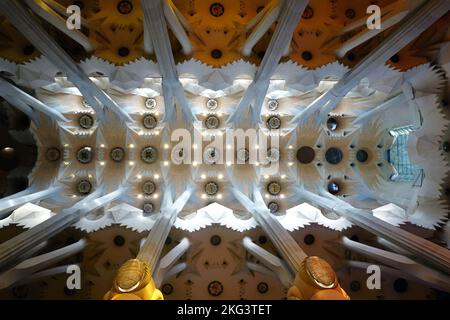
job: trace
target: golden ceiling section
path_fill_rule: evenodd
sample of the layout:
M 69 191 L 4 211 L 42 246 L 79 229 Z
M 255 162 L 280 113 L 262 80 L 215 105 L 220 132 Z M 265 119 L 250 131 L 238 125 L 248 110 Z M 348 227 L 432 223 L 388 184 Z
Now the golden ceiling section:
M 255 0 L 251 1 L 243 0 L 225 0 L 221 1 L 215 0 L 206 1 L 202 0 L 174 0 L 174 4 L 180 11 L 189 23 L 192 30 L 189 34 L 190 39 L 194 46 L 194 52 L 193 57 L 210 65 L 218 67 L 242 58 L 240 50 L 246 38 L 246 24 L 260 12 L 271 1 L 267 0 Z
M 176 38 L 170 33 L 175 59 L 180 62 L 190 58 L 194 58 L 215 67 L 219 67 L 240 59 L 259 64 L 271 39 L 275 26 L 274 24 L 254 46 L 251 55 L 247 57 L 242 54 L 242 47 L 252 30 L 247 26 L 258 13 L 277 4 L 277 0 L 172 0 L 168 3 L 183 17 L 187 34 L 194 50 L 190 56 L 184 55 Z M 338 57 L 337 50 L 343 43 L 366 28 L 365 23 L 351 31 L 342 34 L 343 28 L 369 16 L 366 12 L 368 5 L 375 4 L 382 8 L 407 6 L 405 0 L 358 0 L 311 0 L 308 5 L 293 35 L 290 51 L 284 59 L 293 61 L 308 68 L 317 68 L 335 61 L 339 61 L 352 67 L 378 45 L 391 31 L 395 26 L 350 50 L 345 55 Z M 66 6 L 74 4 L 80 6 L 82 14 L 89 26 L 83 30 L 96 49 L 88 54 L 75 42 L 48 24 L 44 24 L 49 31 L 73 58 L 79 61 L 91 55 L 97 56 L 117 65 L 123 65 L 144 56 L 152 60 L 156 57 L 144 53 L 144 31 L 142 11 L 139 0 L 57 0 L 61 5 Z M 424 49 L 440 41 L 446 36 L 444 31 L 450 17 L 449 13 L 431 28 L 387 62 L 393 67 L 403 71 L 426 62 L 428 57 L 423 55 Z M 28 61 L 40 55 L 26 39 L 5 20 L 0 20 L 0 57 L 19 63 Z

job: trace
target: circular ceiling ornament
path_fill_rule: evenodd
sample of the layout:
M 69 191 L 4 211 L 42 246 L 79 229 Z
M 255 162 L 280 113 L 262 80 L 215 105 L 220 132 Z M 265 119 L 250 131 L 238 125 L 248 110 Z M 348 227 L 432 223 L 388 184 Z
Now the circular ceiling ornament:
M 302 15 L 302 19 L 303 19 L 307 20 L 312 18 L 314 15 L 314 11 L 312 7 L 308 6 L 307 6 L 304 11 Z
M 217 194 L 219 190 L 219 187 L 217 183 L 212 181 L 205 184 L 205 193 L 209 196 L 213 196 Z
M 92 128 L 94 124 L 94 120 L 92 116 L 88 114 L 83 114 L 78 118 L 79 126 L 83 129 L 90 129 Z
M 315 238 L 314 235 L 310 234 L 306 234 L 308 235 L 305 235 L 304 240 L 303 240 L 306 245 L 311 245 L 315 242 Z
M 363 150 L 358 150 L 356 154 L 356 158 L 359 162 L 363 163 L 367 161 L 369 157 L 367 151 Z
M 276 196 L 280 194 L 281 190 L 281 186 L 278 182 L 272 181 L 274 182 L 270 182 L 267 186 L 267 189 L 268 193 L 272 195 L 272 196 Z
M 337 148 L 333 147 L 332 147 L 328 149 L 325 154 L 325 158 L 327 162 L 333 165 L 336 165 L 340 163 L 343 159 L 343 154 L 341 150 Z
M 266 157 L 268 161 L 274 163 L 279 161 L 280 159 L 280 151 L 278 149 L 274 148 L 271 148 L 267 150 L 267 154 Z
M 156 186 L 154 182 L 149 180 L 149 181 L 144 182 L 144 184 L 142 186 L 142 192 L 146 195 L 152 195 L 156 190 Z
M 276 202 L 272 202 L 268 203 L 268 208 L 272 214 L 275 213 L 279 212 L 279 210 L 280 208 L 278 203 Z
M 220 3 L 217 2 L 212 4 L 211 5 L 209 9 L 210 14 L 215 17 L 219 17 L 223 15 L 225 10 L 223 5 Z
M 394 281 L 393 286 L 394 290 L 398 293 L 403 293 L 407 291 L 409 286 L 407 280 L 403 278 L 398 278 Z
M 209 99 L 206 104 L 206 108 L 211 111 L 213 111 L 217 109 L 218 107 L 218 101 L 215 99 Z
M 127 0 L 123 0 L 118 3 L 117 8 L 118 12 L 124 15 L 130 14 L 133 10 L 133 4 L 129 1 Z
M 53 147 L 46 149 L 45 158 L 49 161 L 54 162 L 60 160 L 61 156 L 61 153 L 59 149 L 54 147 Z
M 120 235 L 118 235 L 114 237 L 113 241 L 115 246 L 120 247 L 122 247 L 125 243 L 126 242 L 124 237 Z
M 144 215 L 148 215 L 154 213 L 154 204 L 150 202 L 146 203 L 144 203 L 143 207 L 143 211 Z
M 125 153 L 124 149 L 120 147 L 116 147 L 111 150 L 110 155 L 111 159 L 116 162 L 120 162 L 123 161 L 124 157 L 125 157 Z
M 215 129 L 219 128 L 220 124 L 220 120 L 217 116 L 213 115 L 209 115 L 206 119 L 205 121 L 205 125 L 207 129 Z
M 78 193 L 82 195 L 86 195 L 90 193 L 92 189 L 92 185 L 90 181 L 85 179 L 81 180 L 77 183 L 77 189 Z
M 222 283 L 218 281 L 213 281 L 209 283 L 208 288 L 208 293 L 212 296 L 218 296 L 222 294 L 224 289 Z
M 154 129 L 157 127 L 158 121 L 156 117 L 152 114 L 145 114 L 143 118 L 143 126 L 147 129 Z
M 145 107 L 148 109 L 153 109 L 157 107 L 157 103 L 156 99 L 152 98 L 147 98 L 145 101 Z
M 211 235 L 210 241 L 211 245 L 216 246 L 220 245 L 221 241 L 221 237 L 218 235 L 213 235 L 212 237 Z
M 173 291 L 173 286 L 170 284 L 167 283 L 162 286 L 161 290 L 164 295 L 170 295 Z
M 250 155 L 248 149 L 244 148 L 242 148 L 237 151 L 237 159 L 242 163 L 247 163 L 249 160 Z
M 155 162 L 158 158 L 158 150 L 155 148 L 151 146 L 149 146 L 144 148 L 143 148 L 141 152 L 141 159 L 146 163 L 151 164 Z
M 332 131 L 336 131 L 337 130 L 339 126 L 338 122 L 334 117 L 333 119 L 332 117 L 327 120 L 327 126 L 328 130 Z
M 277 110 L 279 106 L 279 102 L 277 100 L 273 99 L 272 99 L 268 101 L 268 107 L 269 111 L 275 111 Z
M 215 59 L 219 59 L 222 58 L 223 54 L 221 50 L 217 49 L 215 49 L 211 51 L 211 57 Z
M 296 157 L 299 162 L 303 164 L 308 164 L 314 161 L 315 157 L 315 153 L 314 149 L 308 146 L 304 146 L 300 148 L 299 148 L 296 154 Z
M 330 183 L 329 181 L 327 188 L 329 193 L 333 195 L 335 195 L 339 193 L 340 192 L 340 188 L 339 184 L 333 181 L 331 181 Z
M 268 118 L 267 123 L 267 127 L 271 130 L 275 130 L 280 129 L 281 125 L 281 119 L 277 116 L 272 116 Z
M 77 151 L 76 156 L 78 161 L 83 164 L 87 164 L 91 162 L 93 158 L 93 149 L 90 147 L 86 147 L 83 147 Z
M 269 289 L 269 287 L 267 283 L 265 282 L 262 282 L 258 283 L 257 287 L 257 291 L 262 294 L 267 293 Z
M 216 148 L 210 147 L 205 150 L 203 155 L 204 159 L 207 164 L 216 164 L 220 159 L 220 155 L 219 151 Z

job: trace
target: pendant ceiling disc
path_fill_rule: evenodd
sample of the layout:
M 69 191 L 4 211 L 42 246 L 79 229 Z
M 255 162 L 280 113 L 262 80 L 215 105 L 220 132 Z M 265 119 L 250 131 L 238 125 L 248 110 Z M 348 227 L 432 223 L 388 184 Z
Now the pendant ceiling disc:
M 92 185 L 90 181 L 88 180 L 83 179 L 78 182 L 77 187 L 78 192 L 82 195 L 85 195 L 90 193 L 92 189 Z
M 142 149 L 141 154 L 141 159 L 146 163 L 151 164 L 157 161 L 158 157 L 158 150 L 155 148 L 151 146 L 149 146 Z
M 268 193 L 274 196 L 279 195 L 281 191 L 281 185 L 277 182 L 270 182 L 267 187 L 267 191 L 270 192 Z
M 156 186 L 154 182 L 152 181 L 147 181 L 143 184 L 142 188 L 142 192 L 146 195 L 151 195 L 155 192 L 156 188 Z
M 219 189 L 219 186 L 214 182 L 208 182 L 205 186 L 205 193 L 210 196 L 216 195 Z
M 78 150 L 76 156 L 78 161 L 83 164 L 87 164 L 91 162 L 93 158 L 93 151 L 91 147 L 82 147 L 82 148 Z

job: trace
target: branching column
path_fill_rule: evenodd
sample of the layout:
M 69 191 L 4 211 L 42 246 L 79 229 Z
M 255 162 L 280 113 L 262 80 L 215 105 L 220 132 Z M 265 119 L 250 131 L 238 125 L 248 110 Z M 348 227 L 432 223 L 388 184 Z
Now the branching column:
M 73 224 L 90 212 L 94 211 L 107 205 L 124 194 L 126 188 L 121 188 L 108 194 L 100 197 L 101 190 L 99 189 L 82 200 L 70 208 L 66 209 L 34 227 L 16 236 L 1 244 L 0 245 L 0 271 L 4 270 L 20 262 L 20 258 L 30 250 L 41 243 Z
M 428 264 L 450 275 L 450 251 L 431 242 L 390 224 L 376 217 L 369 211 L 355 208 L 338 198 L 330 194 L 325 197 L 297 187 L 297 192 L 306 199 L 325 209 L 333 211 L 362 228 L 379 236 L 405 250 L 412 253 L 416 257 Z
M 353 88 L 365 77 L 377 68 L 381 66 L 395 54 L 403 48 L 450 10 L 450 2 L 447 0 L 428 0 L 408 15 L 402 22 L 399 27 L 395 30 L 369 54 L 347 73 L 328 91 L 314 101 L 291 120 L 291 124 L 298 124 L 306 121 L 309 116 L 320 110 L 321 120 L 325 119 L 328 115 L 337 105 L 348 92 Z
M 119 118 L 126 122 L 133 122 L 132 118 L 114 101 L 102 90 L 95 85 L 84 72 L 44 29 L 39 20 L 19 1 L 0 1 L 0 11 L 10 21 L 12 25 L 24 35 L 28 40 L 31 43 L 57 67 L 58 67 L 79 90 L 89 104 L 93 107 L 101 120 L 104 116 L 104 111 L 102 105 L 117 114 Z

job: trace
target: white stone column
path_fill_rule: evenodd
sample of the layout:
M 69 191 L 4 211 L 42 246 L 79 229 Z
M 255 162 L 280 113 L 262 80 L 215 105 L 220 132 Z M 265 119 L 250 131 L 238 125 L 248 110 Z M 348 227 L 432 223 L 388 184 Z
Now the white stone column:
M 0 1 L 0 11 L 11 23 L 14 27 L 18 30 L 44 55 L 58 68 L 67 76 L 68 80 L 72 82 L 79 90 L 86 100 L 94 109 L 100 119 L 104 119 L 104 112 L 103 107 L 107 108 L 114 112 L 119 118 L 126 122 L 134 122 L 132 118 L 116 103 L 102 90 L 95 85 L 84 72 L 81 67 L 72 60 L 72 59 L 43 28 L 41 22 L 20 1 Z
M 60 261 L 77 253 L 84 249 L 86 246 L 86 240 L 82 239 L 77 242 L 61 248 L 35 257 L 30 258 L 22 262 L 13 268 L 5 272 L 0 275 L 0 290 L 21 283 L 26 283 L 28 281 L 37 279 L 44 276 L 48 276 L 67 271 L 67 266 L 63 266 L 64 268 L 59 267 L 42 271 L 41 270 L 45 269 Z
M 297 193 L 307 200 L 327 210 L 333 211 L 358 226 L 372 233 L 413 254 L 416 258 L 422 262 L 442 271 L 447 274 L 450 274 L 450 251 L 432 242 L 415 235 L 388 223 L 376 217 L 369 211 L 355 208 L 344 201 L 330 194 L 326 197 L 313 193 L 302 188 L 296 188 Z
M 285 0 L 281 6 L 277 24 L 275 31 L 268 46 L 265 54 L 256 74 L 253 82 L 247 90 L 235 111 L 230 117 L 228 121 L 231 123 L 237 124 L 242 121 L 244 113 L 252 103 L 253 107 L 249 122 L 253 125 L 260 122 L 260 117 L 263 103 L 270 83 L 270 79 L 277 67 L 281 58 L 284 54 L 292 39 L 293 33 L 309 1 L 307 0 Z
M 179 212 L 181 212 L 187 202 L 192 194 L 193 190 L 193 186 L 189 186 L 178 198 L 173 204 L 172 201 L 171 189 L 165 190 L 161 211 L 150 232 L 140 250 L 136 258 L 147 263 L 152 273 L 154 272 L 159 260 L 164 244 L 171 229 L 176 219 Z
M 370 257 L 375 260 L 394 268 L 418 280 L 441 290 L 450 291 L 450 276 L 422 265 L 413 260 L 409 257 L 377 248 L 351 240 L 346 237 L 342 237 L 337 241 L 346 248 L 356 253 Z
M 259 190 L 255 190 L 253 194 L 254 201 L 251 201 L 248 197 L 235 187 L 230 190 L 237 200 L 243 205 L 245 209 L 249 211 L 260 225 L 282 256 L 293 274 L 296 274 L 300 269 L 300 263 L 308 256 L 300 247 L 285 228 L 280 223 L 280 222 L 271 215 L 269 210 L 265 204 Z
M 0 94 L 11 106 L 16 107 L 27 115 L 31 119 L 34 121 L 37 121 L 37 117 L 36 110 L 44 114 L 55 121 L 60 121 L 67 122 L 69 121 L 64 115 L 43 103 L 39 100 L 33 97 L 25 92 L 14 85 L 5 80 L 0 77 Z
M 15 197 L 13 195 L 5 199 L 0 199 L 0 219 L 6 218 L 10 212 L 18 208 L 27 203 L 34 202 L 47 198 L 59 193 L 63 188 L 62 186 L 53 186 L 43 190 L 32 193 L 24 194 L 19 194 Z
M 365 77 L 388 60 L 395 54 L 416 38 L 450 10 L 450 1 L 446 0 L 427 0 L 415 10 L 406 16 L 398 28 L 394 31 L 362 60 L 341 78 L 332 88 L 301 111 L 291 120 L 291 124 L 295 125 L 306 121 L 308 117 L 320 110 L 321 120 L 325 119 L 328 115 L 337 105 L 348 92 L 357 85 Z
M 152 47 L 156 55 L 157 60 L 163 80 L 163 92 L 165 103 L 165 121 L 170 123 L 176 120 L 175 98 L 177 100 L 183 114 L 185 122 L 191 124 L 195 119 L 184 92 L 184 90 L 178 78 L 177 72 L 169 37 L 166 21 L 164 14 L 164 0 L 157 0 L 151 1 L 141 0 L 141 4 L 144 16 L 144 24 L 147 29 L 147 35 L 151 38 L 153 45 Z
M 27 5 L 38 15 L 54 26 L 56 28 L 62 32 L 82 46 L 87 52 L 91 52 L 96 48 L 92 45 L 88 37 L 84 35 L 81 31 L 77 30 L 72 30 L 68 28 L 66 20 L 68 15 L 66 12 L 67 8 L 53 0 L 43 0 L 38 3 L 34 0 L 26 0 Z M 80 17 L 81 24 L 86 27 L 87 26 L 87 22 L 84 18 Z
M 4 270 L 11 267 L 20 262 L 21 257 L 34 247 L 44 241 L 60 232 L 91 212 L 107 205 L 118 198 L 125 193 L 126 188 L 120 188 L 101 197 L 102 190 L 98 189 L 94 192 L 70 208 L 66 209 L 34 227 L 0 244 L 0 271 Z

